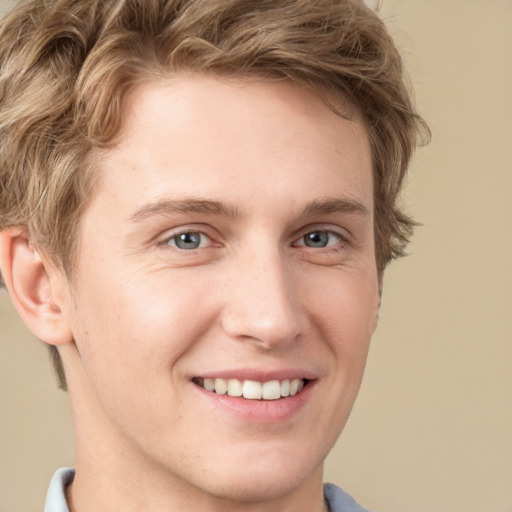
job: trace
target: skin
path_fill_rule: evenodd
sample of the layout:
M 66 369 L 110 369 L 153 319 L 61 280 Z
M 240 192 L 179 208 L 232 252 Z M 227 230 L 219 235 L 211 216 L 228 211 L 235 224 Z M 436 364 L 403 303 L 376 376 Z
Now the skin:
M 127 97 L 125 125 L 117 145 L 96 155 L 99 178 L 95 194 L 81 221 L 78 262 L 71 282 L 51 264 L 51 260 L 34 252 L 21 232 L 11 232 L 3 257 L 3 267 L 30 267 L 40 293 L 32 302 L 46 307 L 47 316 L 22 314 L 42 340 L 59 345 L 67 376 L 76 436 L 76 477 L 67 494 L 72 512 L 100 510 L 323 511 L 322 463 L 346 422 L 360 385 L 370 340 L 377 323 L 379 286 L 374 247 L 371 158 L 368 140 L 361 120 L 339 117 L 311 93 L 292 83 L 254 83 L 183 74 L 168 80 L 142 85 Z M 218 372 L 264 375 L 304 374 L 310 379 L 300 407 L 280 419 L 257 412 L 255 418 L 232 411 L 210 398 L 191 379 Z M 176 235 L 190 232 L 201 241 L 198 248 L 179 249 Z M 308 234 L 327 243 L 310 246 Z M 14 291 L 17 270 L 7 282 Z M 14 300 L 23 311 L 23 299 Z

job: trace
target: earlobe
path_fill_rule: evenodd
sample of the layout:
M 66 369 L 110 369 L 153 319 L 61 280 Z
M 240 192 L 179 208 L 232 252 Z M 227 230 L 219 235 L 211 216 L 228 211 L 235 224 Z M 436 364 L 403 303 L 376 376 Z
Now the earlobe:
M 48 344 L 57 345 L 68 343 L 73 339 L 67 315 L 68 296 L 65 276 L 52 264 L 48 261 L 44 261 L 40 254 L 31 244 L 26 231 L 19 228 L 7 228 L 0 233 L 0 267 L 3 279 L 9 292 L 12 301 L 22 319 L 30 330 L 40 339 Z

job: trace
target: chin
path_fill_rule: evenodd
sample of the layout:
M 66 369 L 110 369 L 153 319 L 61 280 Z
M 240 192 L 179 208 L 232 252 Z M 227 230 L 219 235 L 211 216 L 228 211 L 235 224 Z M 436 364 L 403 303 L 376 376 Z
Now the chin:
M 247 474 L 242 477 L 238 476 L 227 483 L 225 481 L 217 483 L 212 482 L 213 485 L 210 493 L 226 500 L 242 503 L 254 503 L 267 502 L 281 499 L 291 494 L 303 485 L 307 479 L 299 475 L 264 475 L 256 474 L 250 470 L 244 470 Z
M 311 482 L 321 486 L 322 478 L 322 459 L 312 464 L 312 457 L 308 455 L 307 460 L 302 460 L 295 455 L 285 455 L 263 451 L 253 463 L 235 464 L 230 467 L 219 468 L 210 478 L 200 484 L 208 493 L 227 500 L 245 503 L 254 503 L 278 500 L 291 494 Z

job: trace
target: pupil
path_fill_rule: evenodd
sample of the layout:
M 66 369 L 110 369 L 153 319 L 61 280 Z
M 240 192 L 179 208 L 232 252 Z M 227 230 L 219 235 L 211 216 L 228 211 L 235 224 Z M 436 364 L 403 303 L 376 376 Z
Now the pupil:
M 178 235 L 176 239 L 176 244 L 179 248 L 184 249 L 194 249 L 200 247 L 200 237 L 198 233 L 183 233 Z
M 326 247 L 328 243 L 328 237 L 326 233 L 320 232 L 315 232 L 309 234 L 305 236 L 305 244 L 310 247 Z

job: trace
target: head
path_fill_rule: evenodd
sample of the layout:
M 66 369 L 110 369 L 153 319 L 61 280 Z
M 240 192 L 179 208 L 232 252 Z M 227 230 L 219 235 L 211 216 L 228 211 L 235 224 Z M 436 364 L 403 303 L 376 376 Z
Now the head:
M 380 275 L 391 260 L 403 255 L 414 224 L 400 209 L 399 196 L 411 155 L 424 124 L 416 113 L 407 90 L 401 58 L 381 21 L 360 0 L 307 2 L 302 1 L 266 2 L 237 1 L 205 2 L 150 0 L 145 2 L 58 0 L 51 2 L 22 2 L 4 21 L 1 29 L 0 152 L 0 230 L 12 226 L 23 226 L 34 244 L 50 255 L 71 277 L 81 216 L 94 190 L 94 166 L 89 157 L 92 149 L 113 146 L 122 126 L 124 97 L 139 84 L 184 71 L 205 72 L 223 76 L 275 81 L 284 80 L 300 83 L 335 108 L 341 99 L 351 105 L 362 117 L 370 141 L 373 163 L 376 261 Z M 66 386 L 58 355 L 52 348 L 61 386 Z
M 77 273 L 83 241 L 84 220 L 103 183 L 101 160 L 123 145 L 130 136 L 134 113 L 133 102 L 149 103 L 138 94 L 144 89 L 154 95 L 161 83 L 180 83 L 184 76 L 216 81 L 227 87 L 244 84 L 255 90 L 287 90 L 300 103 L 319 102 L 334 116 L 361 125 L 367 145 L 371 171 L 372 252 L 378 281 L 391 259 L 401 256 L 412 232 L 413 221 L 401 211 L 398 200 L 412 152 L 425 125 L 413 107 L 405 81 L 401 58 L 380 19 L 359 0 L 292 0 L 255 2 L 251 0 L 123 0 L 107 2 L 100 0 L 24 1 L 5 18 L 0 30 L 0 230 L 15 228 L 24 232 L 32 247 L 67 277 L 71 287 L 80 280 Z M 51 346 L 62 387 L 66 385 L 58 350 Z M 197 97 L 207 101 L 199 90 Z

